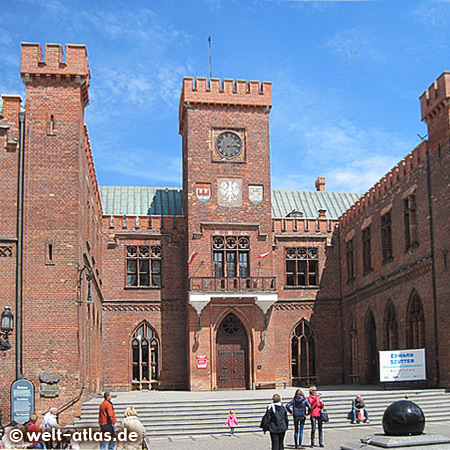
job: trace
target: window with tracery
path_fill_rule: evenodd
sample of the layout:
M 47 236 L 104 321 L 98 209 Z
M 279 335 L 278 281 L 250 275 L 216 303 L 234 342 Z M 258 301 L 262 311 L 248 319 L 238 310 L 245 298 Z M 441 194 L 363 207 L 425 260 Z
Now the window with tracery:
M 315 340 L 311 328 L 306 320 L 301 320 L 294 330 L 291 340 L 292 372 L 292 377 L 294 380 L 295 384 L 302 383 L 311 384 L 315 382 L 316 373 L 315 356 Z
M 215 236 L 213 239 L 214 276 L 217 278 L 227 277 L 231 278 L 242 277 L 250 277 L 249 262 L 250 242 L 248 237 L 244 236 Z
M 157 336 L 155 330 L 146 323 L 139 326 L 133 335 L 131 344 L 132 348 L 132 383 L 134 389 L 147 389 L 150 387 L 150 383 L 158 380 L 158 361 L 159 345 Z
M 412 349 L 425 347 L 425 321 L 423 307 L 421 300 L 415 291 L 411 297 L 408 305 L 407 314 L 406 332 L 407 344 L 407 348 Z
M 127 246 L 127 286 L 134 287 L 161 287 L 162 281 L 161 273 L 162 259 L 162 251 L 161 246 L 152 246 L 144 245 L 142 246 Z
M 286 248 L 286 285 L 295 287 L 300 286 L 318 286 L 318 249 L 314 247 L 295 247 L 293 248 Z

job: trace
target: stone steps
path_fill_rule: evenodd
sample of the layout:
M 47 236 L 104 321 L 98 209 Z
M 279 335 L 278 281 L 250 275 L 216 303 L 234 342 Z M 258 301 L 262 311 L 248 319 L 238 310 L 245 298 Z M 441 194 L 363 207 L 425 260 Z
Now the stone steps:
M 131 405 L 135 407 L 150 437 L 155 437 L 228 433 L 228 428 L 224 424 L 230 409 L 234 409 L 239 421 L 239 432 L 251 432 L 260 431 L 259 423 L 270 401 L 271 393 L 257 398 L 244 398 L 246 391 L 242 391 L 242 398 L 218 399 L 196 399 L 194 393 L 192 400 L 182 400 L 178 401 L 153 399 L 150 393 L 139 398 L 128 399 L 126 395 L 122 395 L 114 400 L 114 406 L 118 420 L 122 417 L 126 407 Z M 430 390 L 376 391 L 362 394 L 368 409 L 371 424 L 381 425 L 384 411 L 392 402 L 407 398 L 420 406 L 424 412 L 427 421 L 438 421 L 445 417 L 450 417 L 450 395 L 443 390 L 434 389 Z M 322 397 L 330 417 L 330 422 L 324 425 L 328 428 L 338 428 L 363 425 L 351 425 L 346 416 L 351 408 L 351 402 L 355 395 L 355 392 L 335 392 L 331 395 L 325 394 Z M 97 427 L 98 409 L 102 399 L 96 398 L 83 405 L 80 419 L 73 424 L 77 427 Z M 189 396 L 189 393 L 184 393 L 183 397 Z M 285 398 L 284 403 L 290 400 Z

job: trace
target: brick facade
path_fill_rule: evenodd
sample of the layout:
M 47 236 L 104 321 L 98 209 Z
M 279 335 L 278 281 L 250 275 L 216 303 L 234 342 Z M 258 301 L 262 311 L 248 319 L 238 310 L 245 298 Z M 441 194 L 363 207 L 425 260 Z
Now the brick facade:
M 331 215 L 323 202 L 309 215 L 293 209 L 292 214 L 274 215 L 270 173 L 269 120 L 272 99 L 270 83 L 184 78 L 179 111 L 183 166 L 182 213 L 175 213 L 167 189 L 155 194 L 153 202 L 162 204 L 158 213 L 151 204 L 136 214 L 116 209 L 105 211 L 106 193 L 98 187 L 84 115 L 89 99 L 89 70 L 85 46 L 67 45 L 64 56 L 60 45 L 46 44 L 44 58 L 39 44 L 22 45 L 21 75 L 26 87 L 24 160 L 23 259 L 23 376 L 36 385 L 36 410 L 41 413 L 52 403 L 60 409 L 71 403 L 61 419 L 64 423 L 77 415 L 83 400 L 103 389 L 120 390 L 156 388 L 168 389 L 213 390 L 223 388 L 256 388 L 265 384 L 290 385 L 360 383 L 378 383 L 376 351 L 389 348 L 406 349 L 409 342 L 424 342 L 427 356 L 427 386 L 448 386 L 450 369 L 447 359 L 450 343 L 445 331 L 449 293 L 448 219 L 449 159 L 448 74 L 444 74 L 421 98 L 423 117 L 429 127 L 429 140 L 423 142 L 340 217 Z M 19 130 L 20 98 L 3 95 L 0 128 L 2 212 L 0 238 L 1 308 L 12 305 L 15 316 L 17 249 L 17 187 L 20 141 Z M 2 355 L 0 406 L 6 418 L 9 407 L 9 387 L 16 374 L 15 336 L 10 337 L 13 348 Z M 60 376 L 57 398 L 46 398 L 39 376 L 46 372 Z M 412 336 L 411 313 L 419 305 L 421 336 Z M 317 178 L 317 199 L 324 199 L 326 178 Z M 352 273 L 347 270 L 350 244 L 354 263 Z M 405 214 L 412 219 L 407 243 Z M 229 375 L 226 360 L 238 375 Z M 194 252 L 198 254 L 189 265 L 187 260 Z

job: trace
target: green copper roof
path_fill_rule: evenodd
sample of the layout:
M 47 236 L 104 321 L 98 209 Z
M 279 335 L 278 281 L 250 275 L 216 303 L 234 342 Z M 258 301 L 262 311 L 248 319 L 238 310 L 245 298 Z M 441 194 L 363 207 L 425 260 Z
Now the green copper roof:
M 272 190 L 272 217 L 277 218 L 283 218 L 293 211 L 301 212 L 303 218 L 317 218 L 319 215 L 319 209 L 326 209 L 326 218 L 336 219 L 339 217 L 363 195 L 356 193 L 326 192 L 328 191 L 304 191 L 282 190 Z
M 164 215 L 168 216 L 183 215 L 182 206 L 182 189 L 170 187 L 138 187 L 116 186 L 100 186 L 100 194 L 104 215 Z M 284 218 L 294 211 L 301 213 L 300 217 L 307 218 L 317 218 L 319 209 L 325 209 L 327 218 L 336 219 L 362 196 L 357 193 L 346 193 L 319 191 L 296 191 L 274 190 L 272 194 L 272 218 Z
M 103 211 L 107 215 L 155 215 L 178 216 L 183 215 L 182 208 L 182 192 L 181 188 L 162 187 L 139 187 L 117 186 L 101 186 L 99 188 Z

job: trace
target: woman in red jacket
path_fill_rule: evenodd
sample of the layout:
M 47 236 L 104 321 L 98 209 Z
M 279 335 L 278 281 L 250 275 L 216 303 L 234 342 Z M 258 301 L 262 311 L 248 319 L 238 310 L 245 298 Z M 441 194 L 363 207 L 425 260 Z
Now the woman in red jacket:
M 315 447 L 315 434 L 316 428 L 318 428 L 319 436 L 319 446 L 324 448 L 323 439 L 322 423 L 321 412 L 322 408 L 323 410 L 324 405 L 317 390 L 316 386 L 310 386 L 310 396 L 308 397 L 308 401 L 311 406 L 311 412 L 310 416 L 311 424 L 311 447 Z

